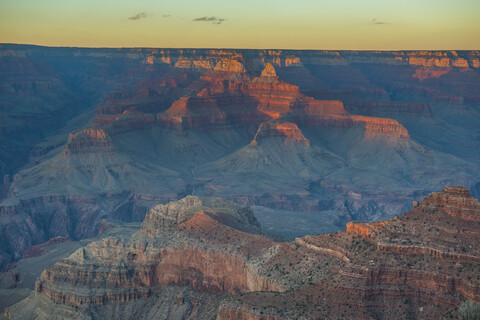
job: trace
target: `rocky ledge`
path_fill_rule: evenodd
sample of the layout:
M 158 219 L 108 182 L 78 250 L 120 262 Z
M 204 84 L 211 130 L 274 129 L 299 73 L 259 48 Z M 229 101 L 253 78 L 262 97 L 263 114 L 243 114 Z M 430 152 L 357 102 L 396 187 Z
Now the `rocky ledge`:
M 188 300 L 193 295 L 184 290 L 176 296 L 164 295 L 173 285 L 209 295 L 213 304 L 202 303 L 210 316 L 205 318 L 234 319 L 353 318 L 357 319 L 384 318 L 400 319 L 411 318 L 440 318 L 457 316 L 455 308 L 465 300 L 480 302 L 480 281 L 479 272 L 480 250 L 477 244 L 480 237 L 477 219 L 480 214 L 480 203 L 463 188 L 453 187 L 431 195 L 415 205 L 414 210 L 390 220 L 376 223 L 348 223 L 346 231 L 333 234 L 307 236 L 292 242 L 276 242 L 258 234 L 259 226 L 251 211 L 219 198 L 200 198 L 191 196 L 169 204 L 157 206 L 148 213 L 140 231 L 128 239 L 110 238 L 90 244 L 42 273 L 36 284 L 37 296 L 32 296 L 10 309 L 9 314 L 15 318 L 23 304 L 32 303 L 45 309 L 52 301 L 67 308 L 76 307 L 76 316 L 87 310 L 115 315 L 114 305 L 124 304 L 135 309 L 154 300 L 173 307 Z M 191 318 L 200 306 L 196 307 L 178 317 Z

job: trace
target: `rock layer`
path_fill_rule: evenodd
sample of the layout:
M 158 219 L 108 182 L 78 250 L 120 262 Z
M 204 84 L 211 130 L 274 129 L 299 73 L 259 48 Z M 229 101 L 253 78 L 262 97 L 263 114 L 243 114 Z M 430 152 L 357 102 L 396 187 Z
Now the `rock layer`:
M 463 188 L 453 187 L 431 195 L 415 205 L 415 209 L 402 216 L 379 223 L 348 223 L 346 231 L 333 234 L 309 236 L 290 242 L 274 242 L 264 237 L 226 226 L 227 216 L 237 219 L 241 226 L 257 228 L 252 216 L 241 214 L 242 209 L 218 199 L 202 199 L 190 197 L 153 210 L 148 214 L 141 231 L 128 239 L 106 239 L 81 249 L 43 273 L 36 284 L 36 292 L 57 303 L 101 310 L 112 303 L 125 303 L 154 296 L 170 285 L 184 286 L 200 291 L 214 293 L 223 300 L 217 311 L 217 319 L 253 319 L 336 318 L 347 315 L 359 319 L 391 317 L 401 319 L 408 317 L 438 318 L 457 315 L 455 309 L 464 299 L 480 302 L 480 285 L 477 271 L 480 252 L 476 244 L 480 234 L 470 218 L 479 216 L 480 203 Z

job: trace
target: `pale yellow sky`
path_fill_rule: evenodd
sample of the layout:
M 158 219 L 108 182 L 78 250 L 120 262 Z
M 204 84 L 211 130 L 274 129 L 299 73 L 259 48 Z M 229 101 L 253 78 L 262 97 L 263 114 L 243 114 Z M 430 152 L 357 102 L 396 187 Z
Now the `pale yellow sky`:
M 23 43 L 53 46 L 118 47 L 194 47 L 253 48 L 368 50 L 424 49 L 480 49 L 480 0 L 405 0 L 401 1 L 379 0 L 338 0 L 334 1 L 308 0 L 287 1 L 283 0 L 245 0 L 241 1 L 219 0 L 198 1 L 188 0 L 166 1 L 156 0 L 126 1 L 100 1 L 88 0 L 78 1 L 56 0 L 0 0 L 0 43 Z

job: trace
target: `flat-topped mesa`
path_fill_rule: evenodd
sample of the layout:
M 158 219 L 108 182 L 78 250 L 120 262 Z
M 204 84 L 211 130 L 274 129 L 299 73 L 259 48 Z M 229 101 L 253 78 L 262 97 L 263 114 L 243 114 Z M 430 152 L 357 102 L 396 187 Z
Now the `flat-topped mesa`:
M 371 139 L 384 137 L 387 138 L 406 139 L 410 138 L 409 134 L 406 128 L 395 120 L 394 119 L 359 116 L 355 115 L 350 118 L 355 122 L 363 124 L 365 127 L 365 139 Z
M 63 151 L 63 155 L 67 155 L 85 153 L 111 153 L 116 152 L 116 150 L 109 135 L 102 129 L 82 129 L 82 130 L 69 134 L 68 140 Z
M 470 195 L 469 190 L 461 187 L 448 187 L 441 192 L 432 193 L 421 202 L 414 202 L 414 208 L 417 209 L 430 211 L 435 210 L 440 210 L 452 216 L 457 216 L 463 219 L 473 221 L 480 221 L 480 204 L 477 199 Z
M 35 291 L 55 302 L 79 307 L 86 304 L 97 306 L 113 302 L 124 302 L 140 299 L 145 299 L 158 293 L 165 286 L 186 286 L 198 291 L 220 294 L 231 294 L 258 291 L 282 291 L 281 287 L 267 277 L 259 276 L 254 268 L 248 265 L 243 257 L 222 251 L 189 244 L 179 245 L 170 242 L 167 247 L 157 247 L 152 243 L 116 241 L 115 239 L 105 239 L 78 250 L 70 257 L 59 261 L 51 268 L 44 271 L 35 284 Z
M 341 101 L 329 100 L 315 100 L 308 97 L 304 97 L 291 105 L 292 115 L 296 122 L 308 126 L 327 126 L 343 128 L 348 128 L 361 125 L 365 127 L 365 139 L 385 138 L 390 139 L 409 139 L 410 137 L 406 128 L 397 121 L 393 119 L 373 117 L 357 115 L 349 115 Z
M 289 143 L 292 142 L 298 144 L 302 144 L 310 147 L 310 141 L 306 138 L 304 136 L 302 132 L 295 123 L 280 121 L 269 121 L 261 124 L 254 138 L 250 144 L 252 146 L 258 146 L 259 142 L 264 139 L 271 137 L 280 137 L 285 138 L 285 143 Z

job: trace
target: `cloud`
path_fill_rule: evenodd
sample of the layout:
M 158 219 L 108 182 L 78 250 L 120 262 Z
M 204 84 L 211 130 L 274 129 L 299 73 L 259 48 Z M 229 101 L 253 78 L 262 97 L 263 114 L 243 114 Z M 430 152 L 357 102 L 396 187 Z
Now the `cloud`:
M 134 16 L 128 18 L 128 20 L 138 20 L 146 18 L 148 15 L 148 14 L 144 12 L 141 12 L 139 13 Z
M 205 16 L 203 17 L 201 17 L 193 19 L 192 21 L 199 22 L 210 22 L 214 24 L 220 24 L 227 19 L 219 18 L 218 18 L 214 16 L 209 17 Z
M 372 18 L 372 23 L 376 25 L 381 25 L 388 24 L 388 22 L 382 21 L 375 18 L 373 20 Z

